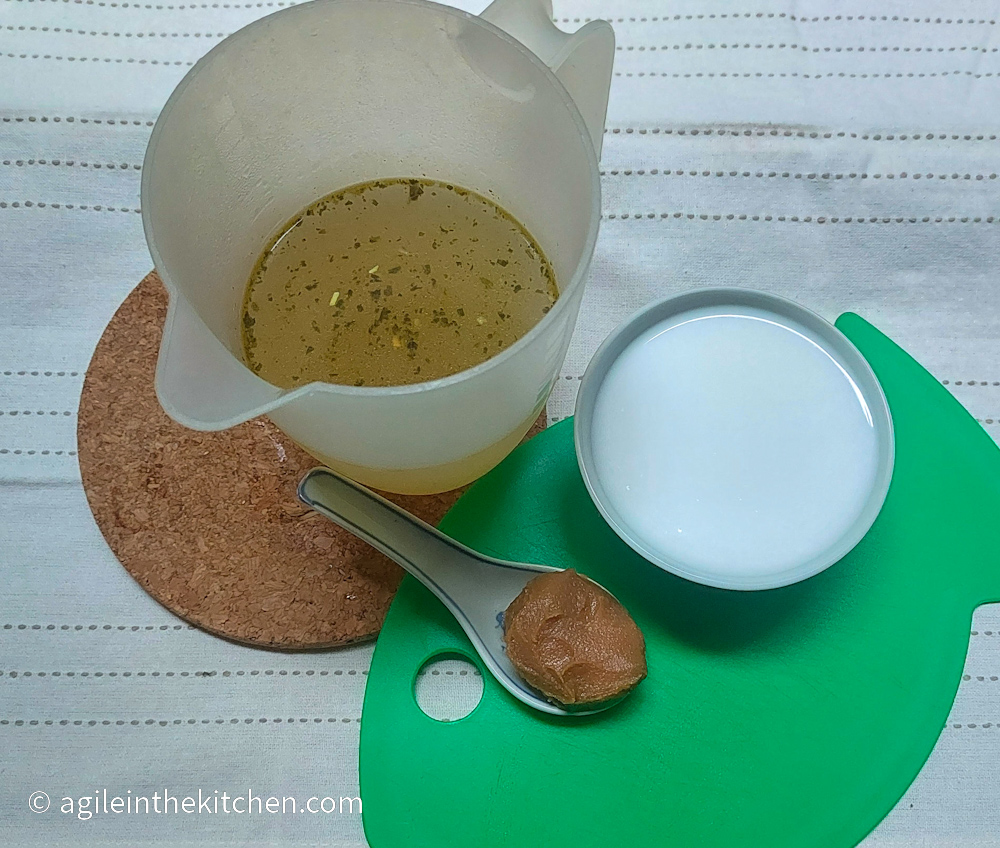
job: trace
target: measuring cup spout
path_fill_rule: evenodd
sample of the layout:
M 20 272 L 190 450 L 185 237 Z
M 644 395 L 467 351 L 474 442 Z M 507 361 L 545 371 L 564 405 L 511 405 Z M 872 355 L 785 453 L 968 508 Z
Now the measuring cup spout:
M 591 21 L 573 33 L 565 33 L 552 23 L 552 0 L 495 0 L 479 16 L 519 40 L 550 67 L 574 101 L 587 127 L 598 159 L 601 154 L 615 51 L 615 38 L 613 29 L 608 21 Z
M 223 430 L 270 411 L 283 403 L 287 393 L 259 378 L 232 354 L 208 328 L 185 297 L 173 291 L 165 324 L 155 379 L 156 393 L 161 405 L 170 417 L 187 427 L 197 430 Z

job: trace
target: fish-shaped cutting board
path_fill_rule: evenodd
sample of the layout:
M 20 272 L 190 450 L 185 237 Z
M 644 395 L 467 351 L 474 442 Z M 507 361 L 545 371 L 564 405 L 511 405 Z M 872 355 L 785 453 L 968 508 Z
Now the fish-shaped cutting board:
M 641 846 L 850 848 L 866 836 L 897 802 L 925 762 L 945 723 L 962 675 L 974 607 L 1000 598 L 1000 450 L 947 390 L 890 340 L 856 315 L 846 313 L 837 323 L 871 363 L 887 395 L 895 426 L 896 456 L 893 480 L 883 510 L 865 538 L 847 557 L 816 577 L 783 589 L 745 593 L 703 587 L 666 573 L 634 554 L 602 520 L 588 497 L 576 465 L 571 420 L 556 425 L 521 447 L 468 491 L 445 518 L 441 529 L 473 548 L 494 556 L 575 568 L 608 587 L 635 617 L 647 639 L 649 677 L 617 708 L 584 719 L 545 716 L 519 704 L 485 673 L 483 700 L 467 718 L 447 723 L 428 718 L 414 701 L 414 676 L 428 658 L 451 651 L 478 661 L 460 628 L 433 596 L 410 577 L 403 582 L 376 645 L 365 697 L 361 731 L 360 769 L 365 831 L 372 848 L 538 845 L 553 848 Z

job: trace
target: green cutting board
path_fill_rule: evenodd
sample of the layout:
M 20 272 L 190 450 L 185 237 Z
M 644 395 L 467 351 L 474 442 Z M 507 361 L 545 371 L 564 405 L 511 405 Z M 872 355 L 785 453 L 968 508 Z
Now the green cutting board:
M 426 659 L 440 652 L 458 652 L 475 660 L 471 645 L 441 604 L 412 578 L 403 582 L 377 642 L 365 696 L 361 732 L 360 769 L 365 831 L 372 848 L 527 846 L 670 846 L 782 848 L 789 846 L 853 847 L 887 814 L 915 777 L 942 731 L 961 677 L 974 607 L 1000 597 L 1000 450 L 940 384 L 898 347 L 859 317 L 847 313 L 836 323 L 869 360 L 887 394 L 895 425 L 896 457 L 892 486 L 876 524 L 851 554 L 817 577 L 784 589 L 743 593 L 703 587 L 668 574 L 642 559 L 616 537 L 592 506 L 577 469 L 570 421 L 557 424 L 520 448 L 460 499 L 441 525 L 444 531 L 487 555 L 577 568 L 608 587 L 629 609 L 647 637 L 649 675 L 632 696 L 609 712 L 586 718 L 547 717 L 518 703 L 486 675 L 483 700 L 467 718 L 447 724 L 427 717 L 413 701 L 414 676 Z

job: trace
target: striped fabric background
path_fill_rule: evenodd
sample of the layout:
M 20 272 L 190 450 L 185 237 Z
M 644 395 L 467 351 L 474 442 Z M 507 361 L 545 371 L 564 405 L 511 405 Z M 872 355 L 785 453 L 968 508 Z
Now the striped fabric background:
M 151 266 L 138 215 L 142 154 L 160 106 L 193 62 L 226 34 L 289 3 L 68 0 L 0 0 L 0 581 L 0 842 L 6 845 L 205 844 L 363 845 L 359 815 L 97 816 L 86 821 L 54 812 L 60 798 L 91 793 L 214 792 L 334 797 L 357 795 L 358 723 L 371 646 L 304 655 L 273 654 L 224 643 L 180 623 L 142 593 L 111 556 L 87 509 L 76 459 L 75 425 L 80 389 L 92 349 L 118 304 Z M 793 297 L 831 319 L 848 309 L 861 313 L 909 350 L 945 384 L 996 439 L 1000 434 L 1000 3 L 990 0 L 801 0 L 556 0 L 555 19 L 566 30 L 598 16 L 613 21 L 619 44 L 603 154 L 604 221 L 578 330 L 548 410 L 552 420 L 567 416 L 589 356 L 616 323 L 653 298 L 701 284 L 742 284 Z M 1000 606 L 980 608 L 973 623 L 965 679 L 936 751 L 909 793 L 866 843 L 873 846 L 1000 846 Z M 467 698 L 480 681 L 451 667 L 431 681 L 439 707 Z M 48 813 L 30 813 L 27 800 L 37 790 L 53 797 Z

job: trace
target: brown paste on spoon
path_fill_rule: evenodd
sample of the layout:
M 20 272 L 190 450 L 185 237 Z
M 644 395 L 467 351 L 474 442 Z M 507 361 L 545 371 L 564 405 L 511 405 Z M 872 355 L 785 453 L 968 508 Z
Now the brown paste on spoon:
M 514 667 L 524 680 L 551 700 L 567 705 L 581 705 L 606 701 L 626 693 L 646 677 L 645 643 L 641 631 L 622 605 L 602 587 L 571 569 L 544 573 L 530 581 L 505 611 L 503 621 L 506 652 Z

